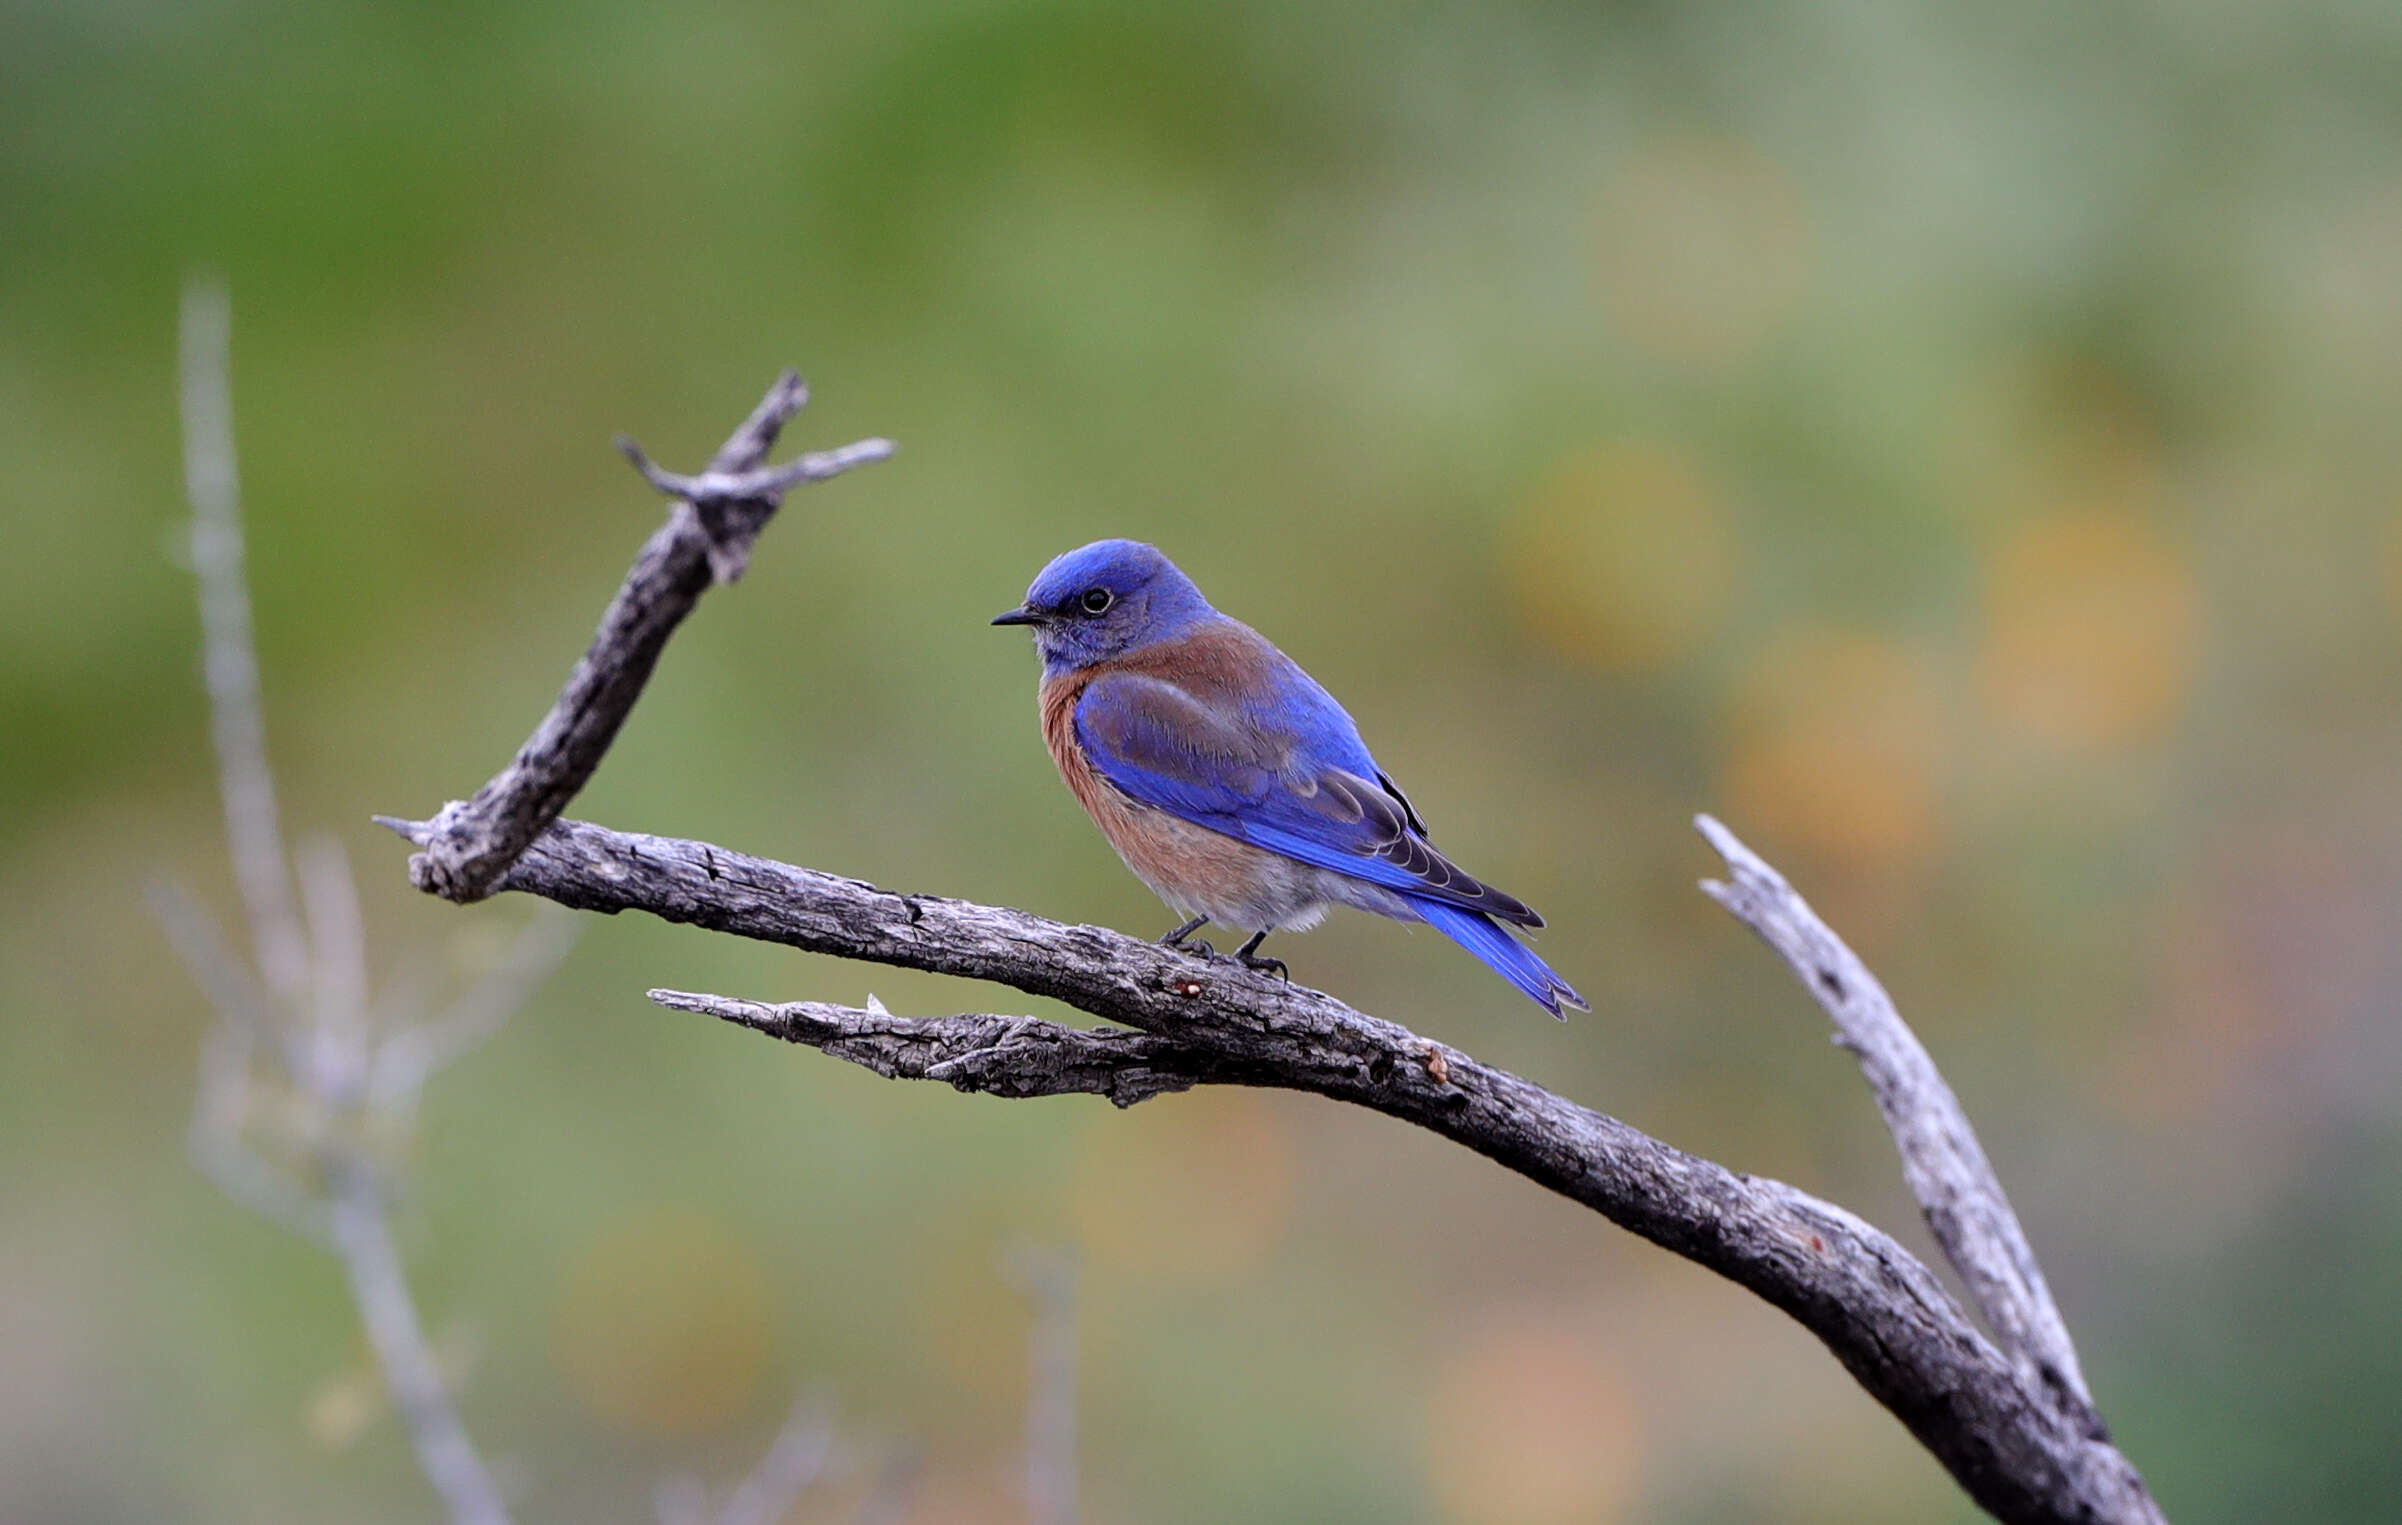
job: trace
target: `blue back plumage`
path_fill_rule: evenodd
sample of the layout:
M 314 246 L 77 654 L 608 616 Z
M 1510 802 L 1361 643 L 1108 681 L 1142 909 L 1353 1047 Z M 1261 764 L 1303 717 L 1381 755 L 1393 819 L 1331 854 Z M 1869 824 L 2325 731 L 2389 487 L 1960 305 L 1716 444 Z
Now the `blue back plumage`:
M 1410 914 L 1431 923 L 1553 1013 L 1583 1000 L 1494 919 L 1539 928 L 1542 919 L 1520 901 L 1467 875 L 1431 846 L 1422 821 L 1378 767 L 1348 712 L 1321 686 L 1256 632 L 1212 609 L 1194 584 L 1153 546 L 1113 539 L 1069 551 L 1043 570 L 1010 620 L 1035 624 L 1048 676 L 1082 675 L 1086 679 L 1073 716 L 1077 745 L 1101 777 L 1130 798 L 1239 841 L 1390 891 Z

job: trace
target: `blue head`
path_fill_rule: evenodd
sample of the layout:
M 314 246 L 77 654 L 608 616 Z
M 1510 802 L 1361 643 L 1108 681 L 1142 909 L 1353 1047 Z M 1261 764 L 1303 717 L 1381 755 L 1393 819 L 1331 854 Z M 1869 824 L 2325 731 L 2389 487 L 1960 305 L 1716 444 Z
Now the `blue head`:
M 1056 558 L 1035 578 L 1021 606 L 994 618 L 995 624 L 1032 626 L 1037 649 L 1049 672 L 1075 671 L 1183 633 L 1214 613 L 1193 582 L 1153 546 L 1129 540 L 1115 539 L 1094 542 Z

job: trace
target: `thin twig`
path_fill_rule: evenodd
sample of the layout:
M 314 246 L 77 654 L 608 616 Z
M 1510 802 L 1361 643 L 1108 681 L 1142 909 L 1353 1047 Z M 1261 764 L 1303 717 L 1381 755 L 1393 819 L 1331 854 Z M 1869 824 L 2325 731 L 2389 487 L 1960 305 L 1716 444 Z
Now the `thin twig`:
M 653 1501 L 657 1525 L 709 1525 L 706 1490 L 700 1480 L 687 1474 L 679 1474 L 661 1479 L 654 1488 Z
M 447 1393 L 438 1364 L 425 1337 L 390 1231 L 378 1184 L 364 1167 L 354 1162 L 342 1170 L 331 1199 L 331 1232 L 392 1400 L 408 1432 L 425 1476 L 443 1499 L 454 1525 L 509 1525 L 509 1514 L 492 1478 L 468 1436 Z
M 833 1427 L 823 1398 L 805 1392 L 795 1403 L 787 1419 L 753 1471 L 730 1494 L 716 1514 L 716 1525 L 778 1525 L 787 1518 L 799 1497 L 824 1475 L 833 1456 Z
M 260 974 L 253 976 L 186 895 L 168 886 L 153 892 L 152 903 L 178 953 L 209 996 L 219 1018 L 204 1042 L 190 1145 L 200 1167 L 237 1201 L 336 1251 L 344 1263 L 366 1332 L 424 1471 L 458 1525 L 508 1525 L 508 1512 L 446 1393 L 392 1240 L 372 1139 L 388 1116 L 364 1097 L 372 1036 L 366 946 L 354 882 L 339 845 L 328 837 L 310 843 L 298 862 L 299 900 L 285 855 L 265 737 L 234 471 L 228 354 L 229 305 L 222 289 L 195 284 L 184 293 L 181 358 L 187 473 L 194 513 L 193 561 L 202 607 L 206 675 L 232 863 L 248 911 Z M 253 1116 L 261 1054 L 278 1067 L 271 1083 L 294 1101 L 264 1120 Z M 252 1141 L 265 1134 L 273 1159 Z
M 2027 1239 L 1961 1105 L 1872 972 L 1776 871 L 1712 816 L 1701 815 L 1695 824 L 1730 867 L 1731 882 L 1704 881 L 1700 887 L 1782 957 L 1836 1025 L 1840 1043 L 1855 1055 L 1901 1156 L 1905 1178 L 1939 1246 L 1962 1277 L 2002 1350 L 2084 1422 L 2086 1432 L 2099 1440 L 2107 1433 L 2087 1389 L 2070 1336 Z
M 296 862 L 314 977 L 314 997 L 311 1014 L 308 1091 L 336 1109 L 354 1105 L 365 1087 L 370 1053 L 368 972 L 364 929 L 348 859 L 337 838 L 319 834 L 304 841 Z
M 410 866 L 418 887 L 462 903 L 484 897 L 518 854 L 564 809 L 597 767 L 638 698 L 668 638 L 711 586 L 739 577 L 754 541 L 792 484 L 820 480 L 891 455 L 890 441 L 865 440 L 766 472 L 758 470 L 783 427 L 808 398 L 798 375 L 787 371 L 718 452 L 707 472 L 688 478 L 663 472 L 628 440 L 620 446 L 651 483 L 683 500 L 642 548 L 593 639 L 552 706 L 513 759 L 469 800 L 445 805 Z
M 1232 1080 L 1233 1068 L 1217 1055 L 1171 1039 L 1126 1029 L 1079 1029 L 1031 1018 L 988 1015 L 901 1019 L 877 1007 L 862 1009 L 812 1002 L 768 1004 L 668 990 L 651 990 L 649 998 L 663 1007 L 699 1012 L 821 1050 L 889 1078 L 934 1079 L 960 1090 L 1016 1097 L 1085 1093 L 1105 1096 L 1122 1109 L 1162 1093 L 1187 1090 L 1204 1079 Z
M 1028 1505 L 1028 1525 L 1075 1525 L 1078 1499 L 1076 1448 L 1077 1329 L 1077 1263 L 1071 1252 L 1024 1246 L 1008 1257 L 1008 1268 L 1033 1302 L 1034 1318 L 1030 1350 L 1024 1486 Z
M 918 1488 L 922 1470 L 921 1458 L 912 1450 L 904 1449 L 889 1454 L 878 1467 L 873 1480 L 854 1517 L 855 1525 L 899 1525 L 906 1518 Z
M 253 1093 L 251 1073 L 257 1042 L 235 1023 L 220 1020 L 203 1039 L 195 1107 L 186 1142 L 196 1166 L 233 1200 L 310 1242 L 331 1248 L 333 1234 L 324 1202 L 314 1194 L 312 1184 L 296 1176 L 288 1167 L 270 1162 L 247 1141 Z
M 782 466 L 742 472 L 707 471 L 697 475 L 677 474 L 655 464 L 635 441 L 621 436 L 617 446 L 639 473 L 662 494 L 688 502 L 764 500 L 781 495 L 795 485 L 828 479 L 854 468 L 888 458 L 895 448 L 889 440 L 867 439 L 828 451 L 805 454 Z
M 304 999 L 309 963 L 289 880 L 266 749 L 251 605 L 245 574 L 230 390 L 230 301 L 223 287 L 194 281 L 184 289 L 181 328 L 181 399 L 187 488 L 193 510 L 191 554 L 200 589 L 204 671 L 233 871 L 249 918 L 255 956 L 268 990 L 292 1007 Z
M 835 1435 L 824 1399 L 806 1392 L 797 1399 L 781 1428 L 751 1473 L 729 1493 L 723 1505 L 713 1513 L 709 1507 L 707 1489 L 698 1479 L 686 1475 L 663 1480 L 653 1493 L 657 1525 L 782 1525 L 801 1495 L 829 1473 L 835 1460 Z
M 575 941 L 579 930 L 574 918 L 555 912 L 538 917 L 518 934 L 505 956 L 440 1015 L 398 1028 L 376 1048 L 369 1076 L 370 1101 L 386 1107 L 407 1107 L 431 1077 L 459 1059 L 500 1029 L 555 969 Z
M 173 882 L 162 880 L 151 884 L 147 898 L 152 915 L 160 924 L 183 965 L 207 997 L 222 1022 L 262 1044 L 273 1044 L 285 1035 L 268 1021 L 274 1010 L 273 1001 L 256 976 L 226 942 L 211 919 L 189 892 Z

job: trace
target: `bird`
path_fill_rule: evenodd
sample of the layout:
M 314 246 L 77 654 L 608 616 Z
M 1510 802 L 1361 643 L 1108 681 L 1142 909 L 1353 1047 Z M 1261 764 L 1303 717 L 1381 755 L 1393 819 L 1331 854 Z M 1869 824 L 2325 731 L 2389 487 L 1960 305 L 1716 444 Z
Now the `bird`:
M 1159 942 L 1213 957 L 1209 943 L 1187 940 L 1210 922 L 1251 935 L 1233 956 L 1247 967 L 1290 978 L 1284 962 L 1258 953 L 1270 932 L 1307 930 L 1337 905 L 1434 926 L 1556 1017 L 1589 1004 L 1504 926 L 1541 928 L 1544 920 L 1523 902 L 1468 875 L 1433 847 L 1424 820 L 1371 755 L 1352 718 L 1327 690 L 1253 628 L 1214 609 L 1193 581 L 1153 545 L 1106 538 L 1062 554 L 1042 569 L 1017 607 L 992 618 L 993 625 L 1030 627 L 1043 666 L 1038 695 L 1042 734 L 1064 782 L 1129 868 L 1184 921 Z

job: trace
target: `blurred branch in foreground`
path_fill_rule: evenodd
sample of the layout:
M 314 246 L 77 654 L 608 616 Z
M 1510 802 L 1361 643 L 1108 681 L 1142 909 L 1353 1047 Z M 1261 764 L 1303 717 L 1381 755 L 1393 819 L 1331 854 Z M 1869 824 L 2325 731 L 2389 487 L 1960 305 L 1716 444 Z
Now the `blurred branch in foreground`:
M 706 1491 L 697 1480 L 682 1477 L 660 1484 L 655 1500 L 659 1525 L 781 1525 L 803 1493 L 828 1472 L 834 1455 L 835 1433 L 823 1398 L 806 1394 L 796 1402 L 785 1423 L 752 1473 L 733 1489 L 714 1513 L 708 1507 Z
M 1314 1092 L 1382 1112 L 1445 1136 L 1748 1288 L 1810 1329 L 1992 1515 L 2011 1522 L 2157 1522 L 2163 1518 L 2135 1468 L 2107 1441 L 2039 1272 L 1956 1103 L 1858 962 L 1774 873 L 1713 821 L 1704 826 L 1728 857 L 1735 882 L 1712 891 L 1794 962 L 1862 1058 L 1938 1240 L 1975 1293 L 1995 1339 L 1982 1334 L 1927 1268 L 1872 1225 L 1780 1182 L 1738 1174 L 1328 996 L 1212 959 L 1007 908 L 905 894 L 700 843 L 629 834 L 557 817 L 634 701 L 665 636 L 709 584 L 696 569 L 741 564 L 763 520 L 750 473 L 799 397 L 789 377 L 779 381 L 706 475 L 674 479 L 631 453 L 649 481 L 684 499 L 637 560 L 589 652 L 517 758 L 473 798 L 424 823 L 378 818 L 420 848 L 409 866 L 419 888 L 460 901 L 511 890 L 602 913 L 630 910 L 815 952 L 1000 982 L 1122 1025 L 1085 1031 L 1031 1018 L 985 1015 L 924 1018 L 807 1003 L 778 1006 L 661 991 L 653 999 L 813 1046 L 886 1074 L 1010 1096 L 1095 1092 L 1126 1106 L 1163 1091 L 1225 1082 Z M 606 732 L 569 758 L 545 740 L 576 730 L 594 672 L 617 673 Z M 618 645 L 618 612 L 632 604 L 654 610 L 637 645 Z M 526 800 L 541 802 L 539 834 L 523 832 Z
M 389 1222 L 395 1125 L 413 1116 L 422 1084 L 466 1043 L 428 1041 L 429 1028 L 407 1023 L 380 1035 L 370 1021 L 365 945 L 353 880 L 340 847 L 330 838 L 311 841 L 299 860 L 297 898 L 283 848 L 266 745 L 239 514 L 229 380 L 230 309 L 222 288 L 195 284 L 184 293 L 181 354 L 185 449 L 207 680 L 231 856 L 249 919 L 256 979 L 187 894 L 162 889 L 152 899 L 176 947 L 215 1005 L 219 1021 L 206 1040 L 192 1139 L 194 1157 L 232 1196 L 337 1251 L 392 1400 L 410 1435 L 423 1471 L 458 1525 L 506 1525 L 510 1517 L 497 1484 L 458 1418 L 411 1294 Z M 511 966 L 547 972 L 569 941 L 561 924 L 538 920 L 522 936 Z M 462 1009 L 506 1008 L 489 987 L 469 995 Z M 497 1023 L 497 1016 L 460 1035 L 471 1040 Z M 511 979 L 511 1003 L 533 982 Z
M 390 1399 L 454 1525 L 509 1525 L 503 1494 L 461 1421 L 412 1295 L 389 1219 L 398 1170 L 426 1082 L 504 1024 L 557 965 L 575 936 L 573 917 L 540 916 L 466 993 L 442 1010 L 427 1010 L 411 989 L 371 1002 L 363 925 L 348 861 L 333 838 L 312 839 L 287 863 L 268 758 L 239 516 L 229 382 L 230 305 L 222 288 L 195 283 L 184 294 L 181 334 L 183 422 L 207 682 L 232 863 L 245 906 L 256 973 L 184 890 L 162 884 L 150 896 L 155 913 L 218 1016 L 205 1040 L 190 1144 L 196 1163 L 234 1199 L 339 1254 Z M 833 1432 L 820 1402 L 803 1400 L 754 1470 L 711 1514 L 696 1485 L 660 1491 L 659 1515 L 671 1525 L 777 1525 L 827 1468 Z
M 1077 1515 L 1076 1390 L 1078 1364 L 1076 1333 L 1078 1266 L 1071 1252 L 1023 1245 L 1006 1258 L 1003 1268 L 1029 1297 L 1034 1309 L 1028 1402 L 1024 1483 L 1029 1525 L 1073 1525 Z

